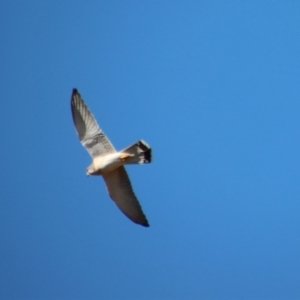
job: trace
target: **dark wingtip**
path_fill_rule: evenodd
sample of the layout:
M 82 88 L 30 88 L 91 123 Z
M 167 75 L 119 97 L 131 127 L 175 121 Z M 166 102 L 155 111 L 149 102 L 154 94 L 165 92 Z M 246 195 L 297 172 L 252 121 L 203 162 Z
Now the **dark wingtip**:
M 139 224 L 145 227 L 150 227 L 150 226 L 148 222 L 147 223 Z
M 74 110 L 76 105 L 75 102 L 76 104 L 76 96 L 77 94 L 80 98 L 80 95 L 77 89 L 75 88 L 73 88 L 71 98 L 71 108 L 73 120 L 75 122 Z
M 73 107 L 78 100 L 76 100 L 77 97 L 81 98 L 81 96 L 77 89 L 75 88 L 73 88 L 71 98 L 71 107 Z
M 141 217 L 137 220 L 130 219 L 133 221 L 133 222 L 144 227 L 150 227 L 149 223 L 145 215 L 143 213 L 143 217 Z

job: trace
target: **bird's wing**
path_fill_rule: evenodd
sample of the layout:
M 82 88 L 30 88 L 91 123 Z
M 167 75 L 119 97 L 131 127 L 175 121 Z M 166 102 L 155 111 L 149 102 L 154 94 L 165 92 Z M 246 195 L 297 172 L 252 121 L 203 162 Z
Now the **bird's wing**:
M 82 144 L 93 158 L 104 154 L 111 153 L 116 151 L 110 141 L 99 127 L 94 117 L 81 97 L 77 89 L 73 89 L 71 100 L 71 107 L 74 124 L 79 138 Z
M 124 167 L 123 166 L 118 168 L 111 172 L 103 174 L 103 177 L 107 186 L 108 192 L 112 199 L 123 213 L 131 220 L 135 223 L 139 224 L 146 227 L 150 227 L 146 217 L 143 212 L 141 207 L 134 193 L 131 185 L 130 180 Z

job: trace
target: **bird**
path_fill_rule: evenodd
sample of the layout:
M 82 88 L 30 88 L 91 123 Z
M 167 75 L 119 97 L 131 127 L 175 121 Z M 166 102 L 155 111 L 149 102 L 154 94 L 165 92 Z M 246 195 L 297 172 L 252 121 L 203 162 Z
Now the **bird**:
M 71 98 L 71 109 L 73 121 L 80 141 L 92 158 L 92 164 L 86 170 L 86 175 L 90 176 L 102 176 L 106 185 L 110 197 L 121 211 L 132 221 L 137 224 L 141 225 L 148 228 L 150 225 L 134 192 L 128 175 L 124 165 L 139 164 L 148 164 L 152 162 L 152 149 L 145 141 L 141 140 L 121 151 L 117 151 L 99 126 L 96 120 L 76 88 L 73 88 Z

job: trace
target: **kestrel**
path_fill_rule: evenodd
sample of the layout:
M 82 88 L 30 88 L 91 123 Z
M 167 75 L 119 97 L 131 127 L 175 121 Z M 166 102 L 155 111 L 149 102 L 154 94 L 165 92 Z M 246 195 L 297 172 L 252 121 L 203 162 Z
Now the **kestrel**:
M 73 119 L 79 139 L 91 156 L 93 160 L 91 165 L 87 168 L 86 173 L 88 175 L 102 176 L 106 184 L 109 195 L 123 213 L 132 221 L 148 228 L 149 224 L 136 197 L 132 188 L 131 183 L 124 166 L 128 164 L 146 164 L 151 162 L 152 158 L 152 150 L 146 142 L 141 140 L 119 152 L 116 151 L 112 144 L 100 128 L 96 120 L 81 97 L 77 89 L 73 89 L 71 100 L 71 107 Z

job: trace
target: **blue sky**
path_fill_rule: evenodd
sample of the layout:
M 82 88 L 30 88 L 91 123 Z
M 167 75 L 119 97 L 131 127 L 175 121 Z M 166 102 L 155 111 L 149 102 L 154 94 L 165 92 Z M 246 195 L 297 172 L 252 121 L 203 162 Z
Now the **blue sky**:
M 2 141 L 1 153 L 0 224 L 0 299 L 300 299 L 300 157 L 300 85 L 300 3 L 296 1 L 33 1 L 26 2 L 2 0 L 0 4 L 1 109 L 0 130 Z M 87 178 L 84 171 L 92 160 L 79 142 L 71 119 L 70 98 L 73 87 L 78 89 L 105 132 L 118 150 L 144 138 L 153 148 L 154 161 L 151 165 L 127 167 L 134 189 L 150 222 L 150 229 L 135 225 L 122 215 L 108 196 L 102 178 Z

